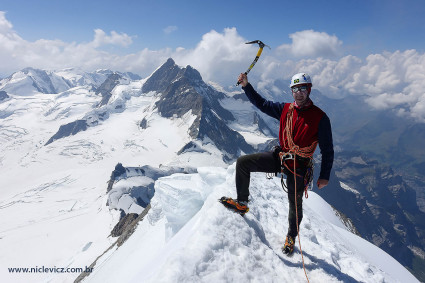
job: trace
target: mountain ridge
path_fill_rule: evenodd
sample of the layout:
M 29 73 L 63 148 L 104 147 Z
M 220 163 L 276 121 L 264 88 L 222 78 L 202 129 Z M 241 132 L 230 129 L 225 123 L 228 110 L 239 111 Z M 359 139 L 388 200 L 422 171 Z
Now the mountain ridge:
M 217 91 L 204 83 L 201 76 L 198 71 L 189 66 L 180 69 L 170 57 L 166 62 L 149 77 L 143 86 L 142 91 L 144 92 L 155 91 L 162 94 L 160 98 L 156 103 L 159 113 L 164 117 L 181 117 L 189 111 L 196 116 L 196 118 L 189 130 L 189 135 L 194 139 L 204 140 L 209 138 L 220 150 L 228 152 L 229 156 L 224 156 L 225 160 L 234 160 L 240 151 L 248 153 L 253 152 L 253 147 L 246 143 L 243 137 L 237 132 L 227 127 L 227 123 L 235 119 L 231 112 L 222 107 L 218 100 L 224 98 L 225 94 Z M 231 140 L 230 144 L 227 140 Z

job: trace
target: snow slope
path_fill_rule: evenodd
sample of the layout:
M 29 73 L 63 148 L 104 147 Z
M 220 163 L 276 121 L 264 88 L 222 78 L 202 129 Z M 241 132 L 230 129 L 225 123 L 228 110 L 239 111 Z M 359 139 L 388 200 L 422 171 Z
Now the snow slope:
M 75 87 L 61 93 L 53 94 L 37 93 L 25 96 L 10 94 L 10 98 L 0 104 L 0 282 L 44 282 L 54 278 L 52 282 L 72 282 L 79 274 L 24 273 L 14 274 L 8 272 L 8 268 L 62 267 L 81 268 L 87 266 L 115 240 L 108 236 L 119 218 L 119 211 L 110 209 L 106 204 L 108 199 L 106 192 L 107 184 L 111 173 L 117 163 L 121 162 L 128 166 L 150 165 L 155 167 L 172 162 L 179 164 L 176 154 L 190 139 L 187 132 L 193 117 L 189 114 L 182 118 L 165 119 L 158 114 L 153 106 L 158 97 L 155 93 L 141 93 L 142 81 L 130 81 L 123 85 L 119 85 L 114 89 L 111 104 L 121 100 L 124 110 L 111 112 L 108 119 L 76 135 L 57 140 L 44 147 L 46 141 L 63 125 L 81 118 L 93 111 L 93 106 L 101 100 L 88 86 Z M 197 163 L 206 165 L 222 156 L 205 155 L 204 162 L 199 158 Z M 142 130 L 138 124 L 144 117 L 147 121 L 148 127 Z
M 286 257 L 280 250 L 286 234 L 288 201 L 285 194 L 282 190 L 278 179 L 266 180 L 264 174 L 252 174 L 250 212 L 243 217 L 227 210 L 216 201 L 223 195 L 234 196 L 234 164 L 227 169 L 210 167 L 199 168 L 197 174 L 177 174 L 161 178 L 155 184 L 155 195 L 151 202 L 152 208 L 129 240 L 121 247 L 108 253 L 98 260 L 93 273 L 82 282 L 274 282 L 302 282 L 306 280 L 302 265 L 298 241 L 296 251 L 293 257 Z M 305 202 L 304 219 L 301 225 L 301 240 L 307 274 L 311 282 L 418 282 L 415 278 L 400 264 L 380 249 L 349 232 L 335 215 L 331 207 L 312 191 Z

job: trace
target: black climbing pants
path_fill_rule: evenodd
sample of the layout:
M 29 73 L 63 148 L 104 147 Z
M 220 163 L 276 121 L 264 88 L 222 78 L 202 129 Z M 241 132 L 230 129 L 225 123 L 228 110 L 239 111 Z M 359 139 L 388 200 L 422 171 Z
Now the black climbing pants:
M 276 152 L 262 152 L 260 153 L 251 154 L 239 157 L 236 164 L 236 183 L 237 197 L 239 201 L 248 201 L 249 194 L 250 174 L 252 172 L 256 172 L 273 173 L 282 171 L 281 170 L 280 160 Z M 286 169 L 285 174 L 287 177 L 286 182 L 288 193 L 289 208 L 288 219 L 288 234 L 295 239 L 297 235 L 295 196 L 295 182 L 294 175 Z M 302 207 L 304 188 L 304 178 L 297 176 L 296 178 L 297 188 L 297 199 L 298 225 L 300 224 L 303 216 Z M 306 168 L 297 168 L 297 174 L 301 176 L 305 175 Z

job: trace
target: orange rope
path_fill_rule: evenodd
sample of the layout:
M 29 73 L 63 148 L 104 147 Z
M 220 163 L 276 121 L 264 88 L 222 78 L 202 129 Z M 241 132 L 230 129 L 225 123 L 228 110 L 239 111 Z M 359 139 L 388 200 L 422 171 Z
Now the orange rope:
M 293 124 L 294 102 L 289 107 L 286 119 L 286 124 L 285 128 L 283 132 L 283 147 L 288 148 L 290 153 L 294 154 L 294 169 L 293 173 L 295 184 L 295 200 L 296 216 L 297 232 L 302 260 L 303 267 L 307 281 L 308 283 L 309 281 L 304 263 L 304 259 L 301 244 L 299 233 L 298 211 L 297 204 L 297 183 L 296 178 L 297 180 L 296 167 L 296 156 L 298 155 L 305 158 L 312 158 L 317 145 L 317 141 L 315 141 L 309 146 L 301 148 L 293 142 Z M 286 134 L 286 139 L 284 138 Z
M 283 131 L 283 143 L 282 148 L 289 148 L 289 152 L 295 155 L 298 155 L 304 158 L 308 158 L 312 159 L 313 155 L 318 143 L 319 142 L 315 141 L 309 146 L 301 148 L 293 142 L 293 123 L 294 103 L 291 103 L 288 109 L 286 120 L 286 125 Z M 293 172 L 284 162 L 284 166 L 295 176 L 299 176 L 294 169 Z M 306 186 L 305 193 L 305 197 L 308 198 L 308 192 Z M 294 165 L 296 161 L 296 158 L 294 158 Z
M 289 148 L 289 152 L 300 156 L 306 158 L 312 158 L 318 142 L 316 141 L 315 141 L 309 146 L 301 148 L 293 142 L 293 119 L 294 107 L 294 103 L 291 103 L 289 107 L 286 119 L 286 124 L 285 128 L 283 132 L 283 145 L 281 145 L 285 148 Z M 286 135 L 286 140 L 285 138 Z
M 296 175 L 292 175 L 294 176 L 295 186 L 295 200 L 296 216 L 297 232 L 300 248 L 300 250 L 302 258 L 302 262 L 304 271 L 307 281 L 308 283 L 309 281 L 306 270 L 304 262 L 304 259 L 301 244 L 299 232 L 298 214 L 297 203 L 297 188 Z M 295 161 L 294 164 L 294 171 L 296 170 L 295 165 Z

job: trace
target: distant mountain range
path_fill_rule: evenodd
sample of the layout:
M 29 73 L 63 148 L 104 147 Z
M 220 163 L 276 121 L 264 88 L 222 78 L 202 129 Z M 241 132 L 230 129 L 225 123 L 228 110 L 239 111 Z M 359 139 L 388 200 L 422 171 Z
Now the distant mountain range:
M 389 253 L 400 262 L 411 269 L 418 278 L 424 278 L 425 263 L 424 259 L 425 235 L 425 213 L 420 210 L 416 202 L 417 198 L 416 192 L 404 181 L 402 176 L 394 172 L 392 168 L 387 165 L 383 165 L 359 152 L 352 152 L 345 151 L 337 153 L 329 186 L 316 192 L 330 204 L 350 219 L 360 235 Z

